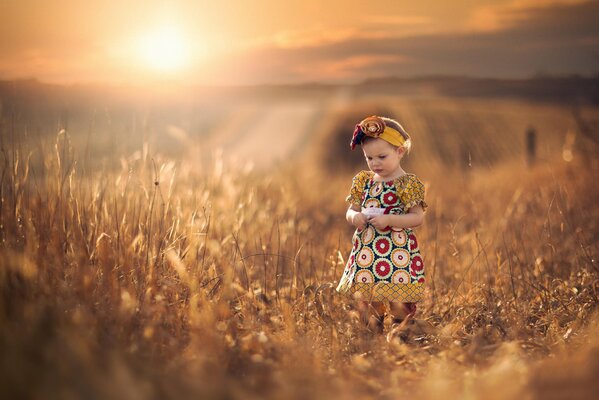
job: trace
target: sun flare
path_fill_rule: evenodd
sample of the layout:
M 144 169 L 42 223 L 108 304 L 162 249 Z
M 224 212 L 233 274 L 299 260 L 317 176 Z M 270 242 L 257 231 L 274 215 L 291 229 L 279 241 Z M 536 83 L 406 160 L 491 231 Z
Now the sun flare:
M 163 72 L 173 72 L 178 71 L 186 67 L 189 61 L 190 55 L 189 45 L 183 34 L 174 27 L 166 26 L 147 33 L 140 38 L 138 44 L 138 50 L 143 65 L 151 69 Z

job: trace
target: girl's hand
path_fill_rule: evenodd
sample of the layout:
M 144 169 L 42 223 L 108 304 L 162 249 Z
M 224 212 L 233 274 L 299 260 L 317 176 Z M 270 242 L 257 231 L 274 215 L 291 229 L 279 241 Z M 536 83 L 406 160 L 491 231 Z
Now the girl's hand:
M 366 216 L 360 212 L 356 212 L 353 216 L 351 221 L 354 226 L 359 229 L 364 229 L 366 226 L 368 221 Z
M 369 223 L 379 230 L 382 230 L 388 227 L 390 222 L 389 219 L 389 215 L 376 215 L 378 216 L 369 217 L 368 222 Z

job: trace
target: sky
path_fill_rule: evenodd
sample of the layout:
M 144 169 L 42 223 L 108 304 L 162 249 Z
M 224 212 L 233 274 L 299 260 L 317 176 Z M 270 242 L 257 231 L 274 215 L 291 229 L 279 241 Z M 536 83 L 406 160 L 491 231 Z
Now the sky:
M 428 75 L 464 75 L 476 77 L 522 78 L 540 74 L 570 74 L 593 75 L 599 73 L 599 0 L 512 0 L 394 1 L 330 0 L 326 2 L 309 0 L 161 1 L 0 0 L 0 79 L 34 78 L 45 82 L 64 84 L 82 83 L 137 84 L 161 81 L 216 85 L 319 82 L 342 83 L 356 82 L 367 78 L 388 76 L 409 77 Z

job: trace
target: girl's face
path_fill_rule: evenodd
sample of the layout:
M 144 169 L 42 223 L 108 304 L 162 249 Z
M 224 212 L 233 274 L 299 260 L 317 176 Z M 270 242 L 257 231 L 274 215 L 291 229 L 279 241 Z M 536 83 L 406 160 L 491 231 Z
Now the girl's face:
M 403 172 L 400 163 L 406 149 L 402 147 L 396 147 L 381 139 L 377 138 L 369 140 L 362 144 L 362 148 L 369 168 L 378 175 L 381 179 L 391 179 L 395 178 Z

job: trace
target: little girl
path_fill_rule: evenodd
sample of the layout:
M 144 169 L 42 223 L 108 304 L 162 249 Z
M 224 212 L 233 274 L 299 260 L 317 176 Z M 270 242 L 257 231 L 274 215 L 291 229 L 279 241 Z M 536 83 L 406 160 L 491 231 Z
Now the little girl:
M 361 171 L 353 178 L 350 194 L 346 199 L 350 204 L 346 214 L 346 220 L 357 228 L 352 238 L 353 246 L 337 291 L 359 299 L 359 309 L 363 320 L 372 331 L 382 333 L 385 310 L 384 301 L 389 301 L 389 311 L 393 321 L 395 329 L 405 325 L 416 312 L 415 302 L 421 300 L 424 289 L 424 265 L 415 236 L 411 229 L 422 224 L 426 204 L 424 200 L 424 185 L 415 175 L 407 173 L 401 168 L 401 161 L 411 144 L 410 136 L 397 121 L 388 118 L 373 116 L 365 119 L 356 126 L 351 142 L 351 149 L 360 144 L 370 171 Z

